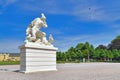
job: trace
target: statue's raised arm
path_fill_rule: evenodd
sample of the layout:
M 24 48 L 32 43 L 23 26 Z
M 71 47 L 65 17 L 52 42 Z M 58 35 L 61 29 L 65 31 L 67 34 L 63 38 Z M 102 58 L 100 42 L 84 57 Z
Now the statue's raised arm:
M 42 45 L 53 45 L 51 44 L 53 41 L 52 35 L 50 35 L 49 40 L 49 42 L 46 37 L 46 33 L 41 31 L 40 29 L 43 27 L 46 28 L 48 27 L 46 22 L 46 18 L 44 14 L 42 12 L 41 17 L 42 18 L 37 17 L 39 18 L 36 18 L 31 22 L 26 30 L 26 38 L 25 42 L 26 44 L 29 43 L 36 43 Z

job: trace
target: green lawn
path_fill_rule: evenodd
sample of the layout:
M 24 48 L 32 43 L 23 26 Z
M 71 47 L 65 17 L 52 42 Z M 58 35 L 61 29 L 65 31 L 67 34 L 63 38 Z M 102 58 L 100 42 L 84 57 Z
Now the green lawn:
M 0 65 L 15 65 L 20 64 L 20 61 L 0 61 Z

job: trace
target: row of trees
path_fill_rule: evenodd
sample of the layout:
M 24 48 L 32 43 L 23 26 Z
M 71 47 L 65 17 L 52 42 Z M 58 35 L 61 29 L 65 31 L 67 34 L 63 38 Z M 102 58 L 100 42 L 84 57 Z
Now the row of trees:
M 100 45 L 98 47 L 94 48 L 95 47 L 87 42 L 85 43 L 80 43 L 76 45 L 78 46 L 72 47 L 65 52 L 57 52 L 57 61 L 59 62 L 63 61 L 61 62 L 82 62 L 89 61 L 87 62 L 92 61 L 106 61 L 104 62 L 108 61 L 113 62 L 113 61 L 118 62 L 120 62 L 120 36 L 117 37 L 113 40 L 111 42 L 108 46 Z

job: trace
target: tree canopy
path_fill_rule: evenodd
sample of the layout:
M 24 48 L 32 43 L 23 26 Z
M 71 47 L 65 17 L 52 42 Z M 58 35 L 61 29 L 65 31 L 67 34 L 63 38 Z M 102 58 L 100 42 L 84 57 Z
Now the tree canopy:
M 101 44 L 97 46 L 99 47 L 93 48 L 95 47 L 88 42 L 82 43 L 78 43 L 75 47 L 71 47 L 65 52 L 57 52 L 57 61 L 60 62 L 60 61 L 65 62 L 79 62 L 90 61 L 94 62 L 95 61 L 103 61 L 101 62 L 111 61 L 111 62 L 113 61 L 120 62 L 120 36 L 117 36 L 116 38 L 112 40 L 110 44 L 107 46 Z
M 120 36 L 117 36 L 116 38 L 112 40 L 110 44 L 108 45 L 108 49 L 112 50 L 115 49 L 120 50 Z

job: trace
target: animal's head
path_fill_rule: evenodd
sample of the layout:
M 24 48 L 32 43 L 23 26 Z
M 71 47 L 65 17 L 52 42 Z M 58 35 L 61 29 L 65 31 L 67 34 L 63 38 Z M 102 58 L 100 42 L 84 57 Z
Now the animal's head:
M 47 28 L 48 27 L 46 22 L 46 18 L 44 14 L 42 12 L 41 17 L 42 15 L 41 19 L 43 22 L 43 27 Z

